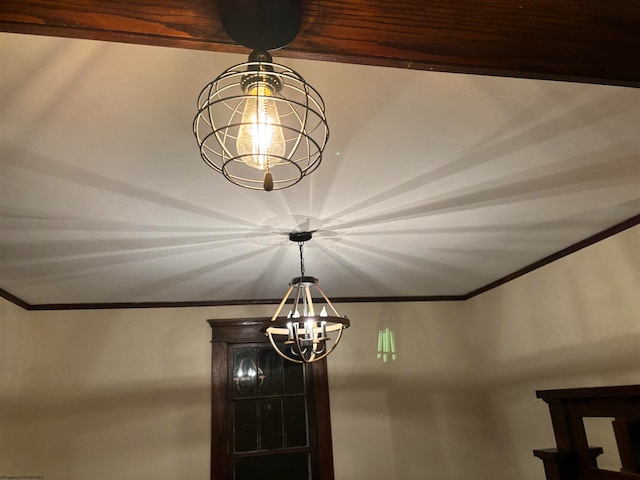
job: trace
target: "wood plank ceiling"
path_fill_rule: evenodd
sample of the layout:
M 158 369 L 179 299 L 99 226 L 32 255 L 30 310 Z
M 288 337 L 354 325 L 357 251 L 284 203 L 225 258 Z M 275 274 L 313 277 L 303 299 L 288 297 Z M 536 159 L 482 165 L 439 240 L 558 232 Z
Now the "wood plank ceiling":
M 408 68 L 575 81 L 640 87 L 640 2 L 633 0 L 435 0 L 426 1 L 407 0 L 317 0 L 302 2 L 302 32 L 277 56 Z M 228 37 L 220 24 L 215 0 L 180 0 L 127 2 L 123 0 L 3 0 L 0 4 L 0 31 L 81 38 L 229 52 L 247 52 Z M 238 8 L 261 0 L 237 0 Z

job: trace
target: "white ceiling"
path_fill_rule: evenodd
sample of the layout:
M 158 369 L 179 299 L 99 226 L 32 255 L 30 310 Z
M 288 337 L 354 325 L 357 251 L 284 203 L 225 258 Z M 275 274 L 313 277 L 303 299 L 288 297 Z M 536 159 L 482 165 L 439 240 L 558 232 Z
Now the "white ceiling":
M 281 297 L 290 278 L 299 274 L 298 249 L 286 235 L 296 230 L 318 230 L 305 248 L 306 273 L 317 277 L 329 297 L 463 295 L 593 234 L 640 213 L 640 90 L 620 87 L 453 74 L 295 60 L 279 60 L 302 74 L 324 96 L 331 133 L 321 168 L 293 188 L 271 193 L 244 190 L 229 183 L 202 162 L 191 130 L 199 90 L 228 66 L 246 61 L 244 56 L 219 53 L 0 33 L 0 153 L 0 287 L 30 304 L 55 303 L 170 302 L 270 299 Z

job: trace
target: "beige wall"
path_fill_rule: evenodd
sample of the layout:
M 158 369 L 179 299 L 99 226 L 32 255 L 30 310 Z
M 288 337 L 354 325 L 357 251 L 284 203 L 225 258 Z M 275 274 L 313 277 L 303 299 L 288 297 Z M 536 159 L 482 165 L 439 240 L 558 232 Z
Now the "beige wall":
M 329 360 L 329 370 L 336 478 L 340 480 L 380 479 L 415 480 L 429 478 L 453 480 L 483 479 L 494 480 L 492 468 L 481 455 L 489 439 L 489 432 L 484 421 L 484 401 L 475 379 L 463 314 L 463 303 L 387 303 L 383 304 L 354 304 L 343 307 L 354 320 L 342 343 Z M 391 327 L 396 335 L 398 361 L 384 364 L 376 359 L 378 328 Z
M 555 443 L 546 405 L 543 401 L 535 399 L 535 390 L 543 389 L 640 383 L 640 227 L 636 226 L 466 302 L 465 306 L 480 379 L 486 391 L 493 441 L 506 479 L 543 480 L 544 476 L 540 460 L 533 458 L 531 451 L 536 448 L 554 447 Z
M 13 452 L 15 470 L 22 474 L 46 474 L 46 479 L 206 479 L 209 471 L 210 419 L 210 330 L 205 319 L 269 315 L 274 306 L 246 307 L 93 311 L 31 312 L 29 343 L 26 351 L 15 442 Z M 476 445 L 488 442 L 488 431 L 481 414 L 482 399 L 473 379 L 468 346 L 461 303 L 344 304 L 341 310 L 356 321 L 330 360 L 331 393 L 336 475 L 338 479 L 397 480 L 422 479 L 426 473 L 442 479 L 468 479 L 483 461 Z M 399 358 L 396 363 L 383 364 L 377 360 L 377 331 L 387 325 L 396 331 Z M 485 466 L 486 479 L 493 478 Z
M 432 478 L 443 480 L 544 480 L 542 467 L 530 450 L 554 446 L 546 405 L 535 398 L 535 389 L 640 382 L 640 257 L 639 226 L 464 303 L 365 303 L 342 305 L 340 310 L 352 318 L 352 326 L 329 360 L 336 479 L 341 480 L 406 480 Z M 18 408 L 14 417 L 3 403 L 3 420 L 13 418 L 16 428 L 12 446 L 12 473 L 46 475 L 47 480 L 99 479 L 207 479 L 209 470 L 210 352 L 208 318 L 268 316 L 274 306 L 242 307 L 46 312 L 29 312 Z M 6 302 L 0 304 L 3 346 L 2 385 L 3 398 L 16 397 L 20 357 L 25 331 L 25 313 Z M 398 361 L 382 365 L 376 358 L 378 329 L 388 325 L 397 335 Z
M 11 460 L 10 456 L 17 404 L 20 385 L 21 368 L 27 325 L 27 312 L 2 298 L 0 298 L 0 475 L 11 471 Z
M 45 475 L 47 480 L 141 480 L 207 479 L 209 474 L 210 420 L 210 329 L 205 319 L 215 316 L 243 316 L 251 313 L 240 309 L 186 309 L 172 309 L 29 312 L 30 334 L 25 356 L 17 426 L 13 450 L 14 472 L 21 474 Z

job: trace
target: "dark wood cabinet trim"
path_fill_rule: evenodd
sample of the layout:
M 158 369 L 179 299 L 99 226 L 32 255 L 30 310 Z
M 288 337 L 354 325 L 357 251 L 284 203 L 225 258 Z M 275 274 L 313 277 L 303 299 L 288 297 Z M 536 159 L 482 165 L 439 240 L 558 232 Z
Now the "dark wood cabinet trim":
M 228 350 L 226 342 L 217 342 L 216 348 L 212 348 L 212 383 L 212 389 L 211 402 L 212 406 L 211 425 L 211 479 L 224 479 L 229 478 L 228 465 L 226 462 L 214 462 L 215 459 L 220 458 L 227 452 L 228 438 L 227 424 L 228 412 L 227 390 L 228 376 L 227 360 L 228 356 Z
M 537 391 L 535 396 L 545 401 L 548 405 L 556 441 L 556 448 L 534 450 L 534 455 L 543 461 L 547 480 L 629 480 L 633 479 L 640 480 L 640 475 L 623 471 L 618 472 L 597 469 L 597 456 L 603 453 L 603 449 L 596 446 L 589 446 L 583 419 L 587 417 L 610 417 L 640 421 L 640 385 L 624 385 L 622 386 L 598 387 Z
M 317 432 L 316 436 L 318 443 L 318 459 L 320 476 L 319 480 L 334 480 L 333 457 L 329 393 L 328 386 L 328 382 L 327 361 L 325 360 L 318 362 L 312 363 L 313 379 L 320 378 L 324 380 L 315 384 L 315 396 L 317 400 L 314 405 L 315 411 Z

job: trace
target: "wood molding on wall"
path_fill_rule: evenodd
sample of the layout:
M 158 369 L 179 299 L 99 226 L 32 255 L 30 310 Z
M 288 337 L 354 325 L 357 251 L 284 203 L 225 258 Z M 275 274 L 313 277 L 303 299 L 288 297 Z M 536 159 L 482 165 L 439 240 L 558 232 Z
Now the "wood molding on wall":
M 632 0 L 397 0 L 310 0 L 302 2 L 302 26 L 300 34 L 290 45 L 277 52 L 277 56 L 406 68 L 622 85 L 640 87 L 640 2 Z M 230 52 L 248 52 L 236 44 L 225 34 L 219 19 L 215 0 L 176 0 L 132 2 L 121 0 L 3 0 L 0 4 L 0 31 Z

